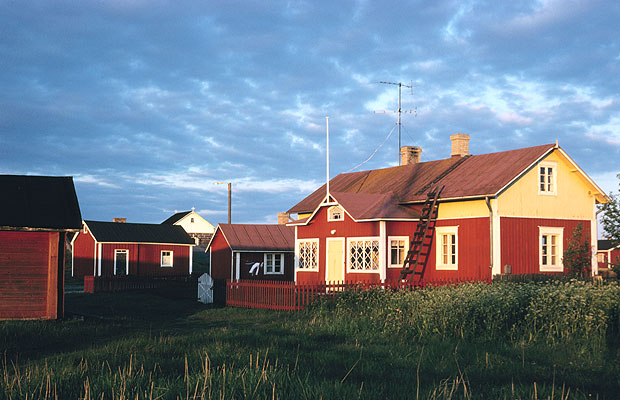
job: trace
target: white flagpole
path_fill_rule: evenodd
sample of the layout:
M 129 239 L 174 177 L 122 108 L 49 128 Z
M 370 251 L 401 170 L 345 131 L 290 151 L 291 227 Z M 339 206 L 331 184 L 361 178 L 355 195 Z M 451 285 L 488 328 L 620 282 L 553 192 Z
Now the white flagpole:
M 326 150 L 327 148 L 326 155 L 327 160 L 326 165 L 326 186 L 327 202 L 329 202 L 329 172 L 329 123 L 327 115 L 325 118 L 326 120 L 326 127 L 327 145 Z

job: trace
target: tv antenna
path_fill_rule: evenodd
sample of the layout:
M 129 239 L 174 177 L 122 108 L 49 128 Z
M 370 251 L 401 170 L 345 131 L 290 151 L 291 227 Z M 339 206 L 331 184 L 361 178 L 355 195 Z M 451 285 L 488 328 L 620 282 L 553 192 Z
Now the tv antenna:
M 399 135 L 398 144 L 398 162 L 401 166 L 400 158 L 401 138 L 401 113 L 412 113 L 417 116 L 416 110 L 402 110 L 401 105 L 402 91 L 402 87 L 411 89 L 411 93 L 413 94 L 413 85 L 407 85 L 400 82 L 397 83 L 393 82 L 381 81 L 377 83 L 383 84 L 394 85 L 398 86 L 398 111 L 388 111 L 386 110 L 374 111 L 374 113 L 398 113 L 398 131 Z

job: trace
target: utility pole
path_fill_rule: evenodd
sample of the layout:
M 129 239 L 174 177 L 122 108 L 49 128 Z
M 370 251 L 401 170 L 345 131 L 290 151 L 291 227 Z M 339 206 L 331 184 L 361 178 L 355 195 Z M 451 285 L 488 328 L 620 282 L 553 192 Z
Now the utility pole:
M 385 84 L 394 85 L 398 86 L 398 111 L 384 111 L 386 110 L 379 111 L 375 111 L 375 113 L 398 113 L 398 131 L 399 135 L 398 144 L 398 162 L 400 166 L 400 159 L 401 137 L 401 113 L 411 113 L 415 111 L 409 110 L 402 110 L 401 106 L 401 102 L 402 94 L 401 96 L 402 87 L 405 87 L 411 89 L 414 87 L 411 85 L 406 85 L 400 82 L 397 83 L 393 82 L 381 81 L 378 83 Z

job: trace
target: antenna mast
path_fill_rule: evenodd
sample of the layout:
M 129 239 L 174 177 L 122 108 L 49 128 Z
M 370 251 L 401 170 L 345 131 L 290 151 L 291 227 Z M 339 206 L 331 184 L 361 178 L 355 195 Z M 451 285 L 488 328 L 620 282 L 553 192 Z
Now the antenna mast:
M 401 100 L 402 96 L 401 95 L 402 87 L 404 87 L 412 89 L 414 87 L 411 85 L 406 85 L 400 82 L 396 83 L 394 82 L 380 81 L 379 84 L 385 84 L 394 85 L 398 86 L 399 91 L 398 94 L 398 111 L 375 111 L 375 113 L 398 113 L 398 131 L 399 135 L 398 148 L 398 161 L 400 166 L 400 159 L 401 137 L 401 115 L 404 111 L 404 113 L 412 113 L 412 110 L 402 110 L 401 105 Z

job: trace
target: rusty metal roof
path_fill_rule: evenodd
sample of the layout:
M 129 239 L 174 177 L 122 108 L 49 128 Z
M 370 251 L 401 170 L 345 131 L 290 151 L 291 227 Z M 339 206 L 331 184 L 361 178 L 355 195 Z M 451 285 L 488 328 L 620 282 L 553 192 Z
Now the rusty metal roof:
M 219 224 L 218 229 L 222 231 L 228 243 L 232 250 L 239 251 L 245 250 L 250 251 L 262 251 L 266 250 L 273 251 L 294 251 L 294 228 L 286 225 L 268 224 Z
M 347 203 L 342 205 L 350 213 L 350 209 L 358 210 L 363 219 L 384 218 L 388 215 L 411 213 L 415 214 L 415 210 L 397 209 L 405 203 L 424 201 L 429 190 L 436 185 L 446 185 L 441 198 L 450 199 L 495 195 L 541 157 L 554 148 L 554 144 L 538 146 L 502 152 L 451 158 L 396 167 L 342 174 L 330 179 L 330 194 Z M 325 184 L 287 211 L 291 213 L 309 213 L 314 211 L 325 197 Z M 389 197 L 393 207 L 391 208 L 385 203 L 380 204 L 379 198 L 371 196 L 350 196 L 353 194 L 376 195 L 385 195 L 383 202 Z

